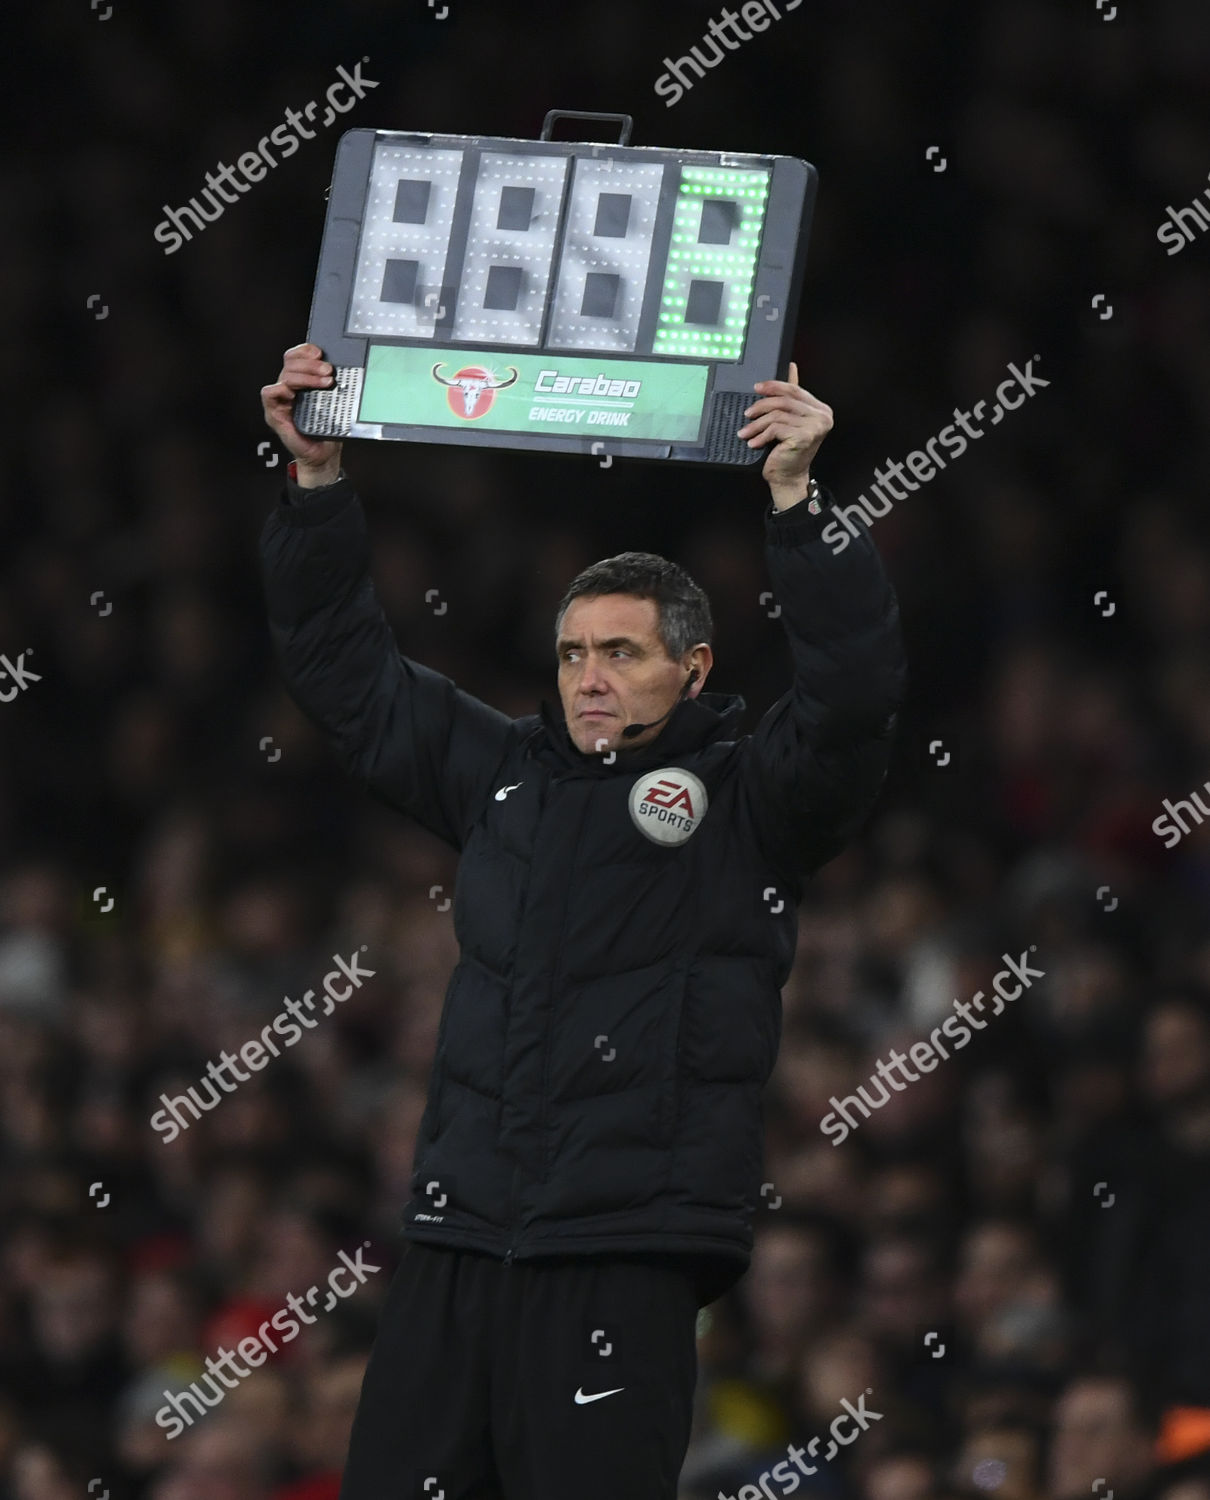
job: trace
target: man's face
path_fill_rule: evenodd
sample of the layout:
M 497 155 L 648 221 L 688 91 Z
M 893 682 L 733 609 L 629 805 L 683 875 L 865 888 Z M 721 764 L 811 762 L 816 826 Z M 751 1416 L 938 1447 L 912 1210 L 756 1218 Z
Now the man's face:
M 1073 1380 L 1058 1401 L 1055 1413 L 1055 1429 L 1050 1458 L 1050 1493 L 1058 1500 L 1071 1500 L 1092 1494 L 1094 1476 L 1104 1476 L 1108 1484 L 1136 1490 L 1152 1469 L 1150 1439 L 1133 1418 L 1128 1392 L 1120 1382 L 1111 1378 L 1090 1378 Z
M 707 644 L 695 647 L 684 664 L 669 657 L 657 633 L 658 609 L 655 600 L 620 594 L 576 598 L 567 608 L 557 646 L 559 691 L 570 735 L 578 750 L 589 752 L 633 748 L 649 743 L 665 726 L 666 720 L 627 740 L 620 733 L 628 723 L 655 721 L 673 705 L 693 666 L 699 673 L 687 696 L 700 693 L 713 657 Z
M 1189 1101 L 1205 1090 L 1210 1066 L 1205 1029 L 1194 1011 L 1179 1003 L 1161 1005 L 1147 1020 L 1141 1069 L 1143 1089 L 1158 1106 L 1169 1108 Z

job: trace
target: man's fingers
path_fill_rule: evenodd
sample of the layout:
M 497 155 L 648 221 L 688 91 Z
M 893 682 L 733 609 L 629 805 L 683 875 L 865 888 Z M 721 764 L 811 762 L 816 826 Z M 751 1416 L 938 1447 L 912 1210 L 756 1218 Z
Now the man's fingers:
M 788 430 L 806 430 L 805 425 L 800 419 L 796 420 L 782 411 L 773 411 L 752 420 L 737 432 L 737 436 L 751 436 L 752 434 L 765 431 L 771 424 L 784 424 Z
M 784 419 L 784 413 L 777 411 L 771 411 L 761 416 L 755 417 L 738 430 L 737 436 L 744 437 L 749 437 L 755 433 L 763 431 L 772 421 Z
M 817 406 L 826 407 L 825 403 L 804 387 L 787 381 L 771 380 L 755 382 L 754 387 L 758 394 L 765 395 L 781 394 L 801 398 Z
M 279 383 L 269 386 L 263 387 L 261 391 L 263 409 L 266 423 L 276 430 L 285 431 L 293 427 L 293 413 L 297 392 L 287 383 Z
M 283 363 L 283 374 L 287 372 L 330 374 L 334 371 L 330 363 L 319 358 L 295 356 L 288 356 Z
M 305 375 L 326 377 L 334 376 L 333 366 L 323 358 L 322 350 L 316 345 L 311 343 L 303 343 L 285 351 L 283 358 L 283 368 L 279 377 L 279 381 L 301 377 Z
M 303 389 L 330 386 L 334 380 L 334 375 L 319 368 L 305 368 L 287 366 L 279 373 L 278 386 L 288 389 L 299 390 Z
M 313 370 L 317 369 L 332 370 L 330 362 L 323 359 L 322 354 L 301 354 L 288 351 L 283 360 L 284 367 Z
M 800 387 L 793 387 L 780 383 L 769 383 L 755 393 L 752 399 L 753 406 L 763 401 L 780 399 L 790 404 L 791 409 L 816 414 L 831 419 L 833 413 L 832 408 Z
M 800 388 L 788 386 L 782 382 L 763 387 L 749 399 L 754 403 L 762 400 L 766 401 L 775 399 L 792 404 L 797 407 L 806 407 L 812 404 L 806 392 Z
M 744 415 L 750 417 L 760 415 L 769 411 L 776 410 L 791 412 L 805 416 L 812 414 L 812 409 L 792 397 L 779 395 L 780 396 L 766 396 L 755 401 L 744 410 Z
M 823 411 L 817 408 L 806 407 L 786 397 L 773 397 L 760 400 L 745 410 L 744 414 L 750 425 L 771 415 L 788 416 L 799 424 L 811 424 L 817 426 L 825 433 L 831 430 L 832 418 L 830 411 Z
M 781 442 L 801 435 L 799 430 L 774 418 L 770 418 L 766 427 L 747 440 L 747 446 L 756 448 L 763 447 L 774 441 Z M 806 446 L 805 442 L 799 446 Z
M 279 387 L 267 387 L 262 389 L 262 407 L 266 423 L 276 430 L 291 423 L 294 398 L 294 394 Z
M 789 365 L 789 381 L 795 385 L 799 385 L 796 362 L 791 361 Z
M 300 389 L 308 388 L 322 383 L 321 379 L 308 377 L 305 381 L 300 382 L 281 380 L 275 384 L 263 387 L 261 391 L 262 399 L 269 404 L 286 407 L 292 405 Z
M 763 434 L 772 428 L 776 428 L 779 436 L 801 437 L 807 443 L 821 442 L 830 430 L 830 423 L 826 425 L 813 418 L 811 414 L 804 415 L 801 411 L 787 411 L 783 406 L 775 408 L 755 417 L 738 430 L 737 437 L 750 439 L 754 434 Z
M 771 434 L 779 440 L 788 436 L 802 436 L 805 441 L 812 441 L 815 434 L 808 434 L 801 423 L 788 419 L 783 412 L 771 412 L 749 424 L 736 435 L 741 436 L 747 435 L 747 440 L 750 446 L 762 445 L 769 440 Z

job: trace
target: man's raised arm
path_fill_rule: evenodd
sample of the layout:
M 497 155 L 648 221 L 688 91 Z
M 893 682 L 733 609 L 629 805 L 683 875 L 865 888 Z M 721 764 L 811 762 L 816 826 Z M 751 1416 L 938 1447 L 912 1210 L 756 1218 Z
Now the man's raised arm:
M 896 713 L 905 694 L 907 677 L 897 599 L 866 527 L 838 554 L 820 535 L 831 518 L 828 492 L 810 493 L 810 464 L 832 424 L 832 410 L 798 386 L 796 366 L 790 365 L 790 382 L 763 381 L 740 434 L 754 447 L 776 443 L 763 468 L 773 499 L 766 516 L 766 562 L 793 657 L 793 686 L 766 711 L 747 744 L 746 787 L 752 816 L 771 861 L 793 881 L 803 877 L 839 853 L 870 813 L 887 772 Z
M 331 385 L 332 371 L 315 345 L 304 344 L 287 351 L 279 382 L 261 389 L 265 420 L 295 457 L 298 480 L 287 480 L 283 501 L 268 515 L 260 538 L 261 564 L 272 646 L 289 692 L 302 711 L 325 733 L 343 766 L 384 801 L 408 814 L 458 850 L 505 752 L 514 721 L 456 687 L 449 678 L 400 654 L 369 574 L 370 548 L 363 507 L 340 464 L 340 443 L 311 440 L 298 432 L 291 415 L 298 390 Z

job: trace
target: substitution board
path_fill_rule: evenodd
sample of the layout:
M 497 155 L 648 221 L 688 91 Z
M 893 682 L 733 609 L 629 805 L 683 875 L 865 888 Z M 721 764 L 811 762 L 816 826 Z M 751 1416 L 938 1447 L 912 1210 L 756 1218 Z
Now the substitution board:
M 338 141 L 308 332 L 337 372 L 332 389 L 306 392 L 296 400 L 295 425 L 308 436 L 432 442 L 724 464 L 759 463 L 767 449 L 751 449 L 735 436 L 758 379 L 785 378 L 800 296 L 817 176 L 812 164 L 791 156 L 629 146 L 630 117 L 552 110 L 538 140 L 354 129 Z M 617 143 L 553 142 L 549 130 L 558 117 L 622 121 Z

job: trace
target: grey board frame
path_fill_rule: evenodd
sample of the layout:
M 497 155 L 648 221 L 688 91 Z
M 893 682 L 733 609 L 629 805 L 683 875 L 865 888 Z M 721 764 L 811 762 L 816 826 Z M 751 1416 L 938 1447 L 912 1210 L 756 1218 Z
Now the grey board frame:
M 771 168 L 769 196 L 755 273 L 743 358 L 739 362 L 694 358 L 710 368 L 699 436 L 693 443 L 546 432 L 519 433 L 417 424 L 362 424 L 333 390 L 303 393 L 296 402 L 295 423 L 306 436 L 419 442 L 584 455 L 734 466 L 761 463 L 768 449 L 751 449 L 734 435 L 758 379 L 786 378 L 799 309 L 819 173 L 812 164 L 798 157 L 678 148 L 354 128 L 342 134 L 337 146 L 308 326 L 308 338 L 336 368 L 346 391 L 359 393 L 370 345 L 459 346 L 449 337 L 456 287 L 442 289 L 443 318 L 436 319 L 433 340 L 350 335 L 345 331 L 375 141 L 380 137 L 399 143 L 480 153 L 484 150 L 647 162 L 659 161 L 715 168 Z M 673 174 L 666 175 L 653 238 L 655 250 L 667 242 L 675 198 Z M 659 286 L 650 278 L 640 325 L 640 341 L 653 330 Z M 470 210 L 465 201 L 456 207 L 451 239 L 458 245 Z M 627 362 L 686 363 L 684 358 L 627 354 Z M 537 353 L 543 346 L 501 344 L 500 353 Z M 562 221 L 553 253 L 556 263 L 562 243 Z M 617 355 L 603 349 L 603 361 Z

